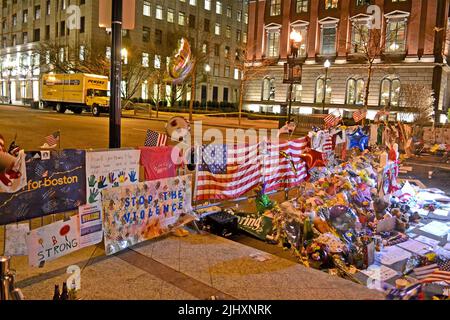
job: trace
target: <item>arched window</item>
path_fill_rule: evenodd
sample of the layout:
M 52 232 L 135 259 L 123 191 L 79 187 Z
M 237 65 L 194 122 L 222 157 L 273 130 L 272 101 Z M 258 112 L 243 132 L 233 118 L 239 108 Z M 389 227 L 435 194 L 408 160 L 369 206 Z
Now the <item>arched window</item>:
M 315 103 L 330 103 L 331 101 L 331 96 L 332 92 L 331 85 L 331 79 L 328 77 L 326 80 L 326 87 L 325 84 L 325 76 L 321 76 L 316 80 L 315 95 Z
M 266 77 L 263 79 L 262 88 L 262 100 L 264 101 L 275 100 L 275 80 L 274 78 Z
M 380 106 L 392 106 L 396 107 L 399 106 L 399 102 L 400 88 L 401 85 L 400 80 L 396 77 L 389 76 L 382 79 L 380 87 L 380 95 L 379 102 Z
M 354 77 L 347 79 L 346 96 L 346 104 L 351 104 L 362 105 L 364 102 L 364 92 L 365 82 L 363 78 L 352 78 Z

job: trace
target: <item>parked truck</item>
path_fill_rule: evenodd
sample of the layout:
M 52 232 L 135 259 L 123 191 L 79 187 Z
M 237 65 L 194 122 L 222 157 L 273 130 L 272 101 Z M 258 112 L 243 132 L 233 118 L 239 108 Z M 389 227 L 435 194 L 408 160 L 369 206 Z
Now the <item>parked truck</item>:
M 91 112 L 94 116 L 98 116 L 103 112 L 108 112 L 109 108 L 108 85 L 108 77 L 99 75 L 80 73 L 76 74 L 44 74 L 42 80 L 41 103 L 46 107 L 51 107 L 59 113 L 63 113 L 67 110 L 70 110 L 79 115 L 84 110 Z

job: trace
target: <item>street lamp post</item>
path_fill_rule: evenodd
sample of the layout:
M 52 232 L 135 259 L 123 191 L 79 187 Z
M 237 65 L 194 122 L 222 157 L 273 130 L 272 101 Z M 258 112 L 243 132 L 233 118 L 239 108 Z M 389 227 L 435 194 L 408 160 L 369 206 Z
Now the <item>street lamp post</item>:
M 8 83 L 9 101 L 10 106 L 12 103 L 12 93 L 11 89 L 12 85 L 11 76 L 12 78 L 12 72 L 14 68 L 11 62 L 8 61 L 7 66 L 6 64 L 6 69 L 8 72 Z
M 204 70 L 206 74 L 206 95 L 205 110 L 207 110 L 208 97 L 209 87 L 209 76 L 211 69 L 210 65 L 208 64 L 207 63 L 204 67 Z
M 329 60 L 327 59 L 324 64 L 325 72 L 325 77 L 323 85 L 323 93 L 322 110 L 322 114 L 325 114 L 325 103 L 327 86 L 328 74 L 328 69 L 330 68 L 331 64 Z
M 292 98 L 293 92 L 294 78 L 293 73 L 294 61 L 298 56 L 298 51 L 299 45 L 302 41 L 302 37 L 300 33 L 293 29 L 290 34 L 290 39 L 291 43 L 290 50 L 290 55 L 288 55 L 288 64 L 289 90 L 289 94 L 288 99 L 289 103 L 288 108 L 288 114 L 287 121 L 289 124 L 291 120 Z

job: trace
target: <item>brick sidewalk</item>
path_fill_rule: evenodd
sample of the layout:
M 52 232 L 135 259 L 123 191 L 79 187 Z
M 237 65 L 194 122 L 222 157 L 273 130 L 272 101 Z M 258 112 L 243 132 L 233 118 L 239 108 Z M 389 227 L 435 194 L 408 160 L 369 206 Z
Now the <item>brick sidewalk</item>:
M 112 256 L 104 256 L 103 245 L 86 248 L 49 263 L 41 269 L 28 267 L 26 257 L 14 257 L 12 263 L 17 272 L 16 285 L 22 289 L 26 299 L 52 299 L 54 284 L 61 284 L 68 276 L 65 269 L 72 264 L 76 264 L 83 269 L 81 276 L 81 289 L 78 296 L 82 299 L 177 299 L 207 299 L 213 295 L 223 299 L 312 299 L 316 300 L 327 299 L 353 300 L 360 299 L 384 299 L 382 294 L 346 280 L 312 269 L 306 268 L 296 263 L 214 235 L 192 233 L 185 237 L 168 236 L 145 242 Z M 260 253 L 270 259 L 260 262 L 249 256 L 254 253 Z

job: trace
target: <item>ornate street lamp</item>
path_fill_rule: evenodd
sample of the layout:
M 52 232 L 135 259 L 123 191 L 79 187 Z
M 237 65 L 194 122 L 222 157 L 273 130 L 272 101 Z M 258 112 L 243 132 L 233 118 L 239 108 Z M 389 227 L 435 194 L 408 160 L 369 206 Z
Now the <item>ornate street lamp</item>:
M 288 56 L 288 62 L 284 66 L 284 83 L 289 83 L 289 87 L 288 100 L 289 101 L 287 122 L 290 123 L 291 119 L 292 97 L 293 91 L 293 87 L 294 83 L 301 83 L 302 64 L 297 61 L 299 48 L 302 41 L 302 37 L 300 33 L 294 29 L 290 32 L 290 43 L 291 41 L 290 53 Z
M 322 114 L 325 114 L 325 103 L 327 86 L 328 74 L 328 69 L 330 68 L 331 64 L 329 60 L 328 59 L 324 62 L 325 74 L 325 78 L 323 84 L 323 93 L 322 110 Z

